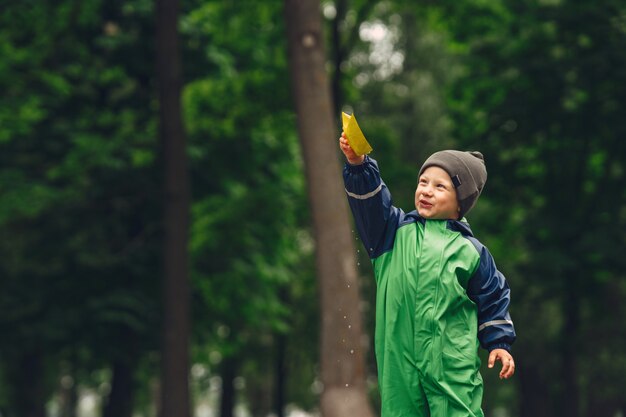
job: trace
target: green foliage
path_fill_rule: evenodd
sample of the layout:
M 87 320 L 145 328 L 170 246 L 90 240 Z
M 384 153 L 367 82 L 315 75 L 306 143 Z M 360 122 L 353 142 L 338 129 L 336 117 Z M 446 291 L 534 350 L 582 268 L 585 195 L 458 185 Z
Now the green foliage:
M 156 337 L 153 332 L 157 316 L 157 300 L 153 288 L 158 225 L 155 208 L 156 186 L 153 164 L 137 163 L 136 153 L 145 152 L 146 145 L 154 148 L 154 129 L 150 108 L 137 105 L 152 94 L 146 75 L 127 54 L 143 55 L 139 49 L 122 51 L 136 40 L 117 41 L 124 24 L 130 38 L 147 35 L 149 13 L 126 21 L 114 10 L 94 2 L 83 5 L 24 2 L 5 9 L 0 37 L 4 49 L 17 52 L 2 64 L 0 81 L 7 92 L 0 104 L 0 114 L 11 122 L 2 124 L 0 187 L 0 274 L 3 288 L 0 304 L 6 313 L 0 321 L 5 336 L 0 344 L 0 351 L 7 363 L 16 364 L 33 352 L 43 352 L 47 366 L 36 378 L 47 383 L 46 392 L 50 392 L 61 375 L 60 362 L 69 362 L 79 377 L 124 355 L 135 356 L 138 347 L 127 344 L 142 334 L 140 349 L 153 348 Z M 30 393 L 24 392 L 7 399 L 4 406 L 19 414 L 16 399 Z M 7 385 L 21 376 L 22 370 L 11 367 L 5 375 Z M 23 102 L 31 106 L 31 111 L 14 113 L 15 105 L 21 108 Z M 108 19 L 118 21 L 112 30 Z M 134 336 L 124 337 L 128 330 Z
M 189 54 L 202 61 L 203 73 L 194 75 L 185 86 L 183 100 L 192 168 L 194 197 L 190 246 L 193 267 L 195 335 L 198 344 L 196 356 L 219 371 L 221 361 L 234 358 L 249 384 L 261 384 L 248 390 L 250 395 L 271 397 L 271 383 L 278 339 L 285 338 L 287 346 L 286 361 L 292 363 L 309 362 L 309 367 L 290 367 L 289 377 L 294 380 L 311 382 L 317 331 L 306 331 L 316 311 L 311 247 L 309 241 L 301 160 L 288 88 L 286 50 L 282 30 L 281 1 L 255 4 L 222 4 L 207 2 L 188 12 L 182 20 L 181 27 Z M 288 398 L 311 406 L 313 396 L 306 386 L 289 384 Z M 301 358 L 303 351 L 309 356 Z

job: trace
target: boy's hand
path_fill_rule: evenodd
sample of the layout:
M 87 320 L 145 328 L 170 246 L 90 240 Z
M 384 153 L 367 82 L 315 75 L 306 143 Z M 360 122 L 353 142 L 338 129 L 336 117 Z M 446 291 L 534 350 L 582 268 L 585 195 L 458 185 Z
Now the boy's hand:
M 363 155 L 360 156 L 356 154 L 349 144 L 345 132 L 342 132 L 341 136 L 339 139 L 339 145 L 341 150 L 344 154 L 348 162 L 352 165 L 359 165 L 363 163 L 365 156 Z
M 514 375 L 515 369 L 515 364 L 512 356 L 507 350 L 501 349 L 495 349 L 490 352 L 488 360 L 488 368 L 493 368 L 496 360 L 500 360 L 503 365 L 499 375 L 500 379 L 507 379 Z

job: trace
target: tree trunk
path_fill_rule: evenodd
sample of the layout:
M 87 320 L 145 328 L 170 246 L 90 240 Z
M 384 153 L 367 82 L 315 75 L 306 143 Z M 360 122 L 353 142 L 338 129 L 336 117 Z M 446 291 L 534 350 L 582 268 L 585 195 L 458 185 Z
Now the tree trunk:
M 331 23 L 331 32 L 333 59 L 334 70 L 331 83 L 332 85 L 332 94 L 334 114 L 337 118 L 340 112 L 343 101 L 342 87 L 341 85 L 342 75 L 341 66 L 345 58 L 345 51 L 343 45 L 340 27 L 345 18 L 347 6 L 346 4 L 346 0 L 336 0 L 335 3 L 336 14 Z
M 516 356 L 517 368 L 515 377 L 519 379 L 520 391 L 520 417 L 555 417 L 555 409 L 553 400 L 550 395 L 549 388 L 538 371 L 537 366 L 542 366 L 536 362 L 527 363 L 520 358 Z
M 580 326 L 579 313 L 580 308 L 579 291 L 577 283 L 577 279 L 573 273 L 565 289 L 564 302 L 565 321 L 562 333 L 562 378 L 564 390 L 562 394 L 563 416 L 572 417 L 576 417 L 580 416 L 580 392 L 577 379 L 578 375 L 577 368 L 577 353 L 578 345 L 573 338 L 575 339 L 579 333 Z
M 15 383 L 16 405 L 17 415 L 21 417 L 45 417 L 45 397 L 43 359 L 43 354 L 39 351 L 33 351 L 21 355 L 14 379 Z
M 134 367 L 128 359 L 120 359 L 113 364 L 113 374 L 111 386 L 111 391 L 108 397 L 108 400 L 103 412 L 103 417 L 132 417 L 133 412 L 134 396 Z
M 161 404 L 161 417 L 190 417 L 190 405 L 188 379 L 189 361 L 189 332 L 190 326 L 189 307 L 188 258 L 187 248 L 188 236 L 190 195 L 187 165 L 185 135 L 182 119 L 180 98 L 181 88 L 181 73 L 177 26 L 179 0 L 157 0 L 156 47 L 160 121 L 159 130 L 164 162 L 164 253 L 163 318 Z
M 236 376 L 238 359 L 231 358 L 223 360 L 220 374 L 222 381 L 222 390 L 220 400 L 220 410 L 219 417 L 233 417 L 234 413 L 235 399 L 235 395 L 234 380 Z
M 274 410 L 277 417 L 284 417 L 285 399 L 285 383 L 287 375 L 286 363 L 285 359 L 286 355 L 286 349 L 288 340 L 286 335 L 281 333 L 276 335 L 276 345 L 275 368 Z
M 304 157 L 310 202 L 316 239 L 316 267 L 320 290 L 321 316 L 321 378 L 324 388 L 321 397 L 321 412 L 326 417 L 338 417 L 353 416 L 368 417 L 373 415 L 365 390 L 364 344 L 359 298 L 354 240 L 350 230 L 350 221 L 345 193 L 341 181 L 341 171 L 338 158 L 338 133 L 333 123 L 333 107 L 325 66 L 326 60 L 322 44 L 320 8 L 319 0 L 285 0 L 286 23 L 288 35 L 289 59 L 292 87 L 298 118 L 298 129 Z
M 135 382 L 135 371 L 137 363 L 138 349 L 138 335 L 127 326 L 120 326 L 118 336 L 118 340 L 123 341 L 124 345 L 124 353 L 119 355 L 112 361 L 113 365 L 111 383 L 111 389 L 102 413 L 103 417 L 132 417 L 134 404 Z
M 60 406 L 59 415 L 61 417 L 76 417 L 77 415 L 78 396 L 77 383 L 75 374 L 76 360 L 75 354 L 72 354 L 71 366 L 66 373 L 65 372 L 63 378 L 71 378 L 70 380 L 64 379 L 60 380 L 59 393 L 59 408 Z

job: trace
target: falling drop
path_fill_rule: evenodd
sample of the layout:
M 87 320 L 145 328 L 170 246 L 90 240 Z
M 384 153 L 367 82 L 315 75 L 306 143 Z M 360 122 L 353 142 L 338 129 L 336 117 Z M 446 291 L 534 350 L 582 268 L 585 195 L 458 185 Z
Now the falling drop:
M 351 329 L 351 325 L 348 325 L 348 328 Z
M 349 387 L 349 384 L 344 385 L 347 387 Z
M 345 320 L 347 316 L 345 315 L 343 317 Z
M 354 354 L 354 350 L 352 348 L 350 351 L 351 354 Z

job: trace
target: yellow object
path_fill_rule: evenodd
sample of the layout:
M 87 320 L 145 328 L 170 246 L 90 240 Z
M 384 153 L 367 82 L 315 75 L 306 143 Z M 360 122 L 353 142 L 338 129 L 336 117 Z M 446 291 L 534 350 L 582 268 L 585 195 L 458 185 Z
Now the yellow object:
M 342 112 L 342 119 L 343 129 L 350 145 L 357 155 L 361 156 L 362 155 L 369 154 L 373 149 L 364 136 L 358 124 L 355 116 Z

